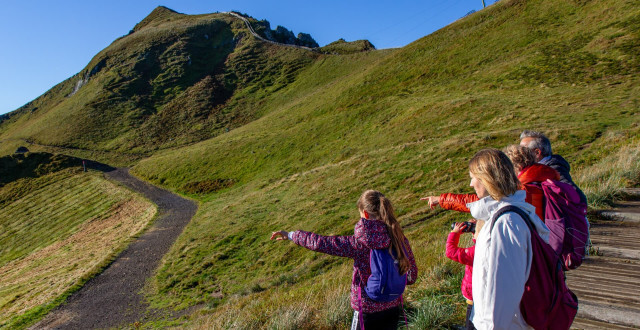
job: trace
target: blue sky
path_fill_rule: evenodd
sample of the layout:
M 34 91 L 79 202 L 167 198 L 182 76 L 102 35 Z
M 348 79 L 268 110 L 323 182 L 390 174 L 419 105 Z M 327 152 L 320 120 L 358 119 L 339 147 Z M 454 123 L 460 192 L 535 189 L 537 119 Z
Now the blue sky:
M 95 1 L 63 0 L 56 1 L 40 0 L 3 0 L 0 17 L 0 114 L 12 111 L 39 96 L 58 83 L 80 71 L 88 64 L 92 57 L 118 37 L 124 35 L 155 8 L 162 5 L 184 14 L 201 14 L 234 10 L 248 14 L 258 19 L 268 19 L 273 29 L 278 25 L 285 26 L 296 34 L 300 32 L 309 33 L 322 46 L 341 38 L 351 41 L 361 39 L 369 39 L 378 49 L 385 48 L 402 47 L 451 23 L 472 10 L 481 10 L 483 1 L 458 0 L 390 1 L 362 0 L 296 1 L 284 0 L 276 1 L 220 0 L 216 1 L 170 0 L 163 1 L 149 0 L 126 0 Z M 495 0 L 485 0 L 487 5 L 492 4 Z

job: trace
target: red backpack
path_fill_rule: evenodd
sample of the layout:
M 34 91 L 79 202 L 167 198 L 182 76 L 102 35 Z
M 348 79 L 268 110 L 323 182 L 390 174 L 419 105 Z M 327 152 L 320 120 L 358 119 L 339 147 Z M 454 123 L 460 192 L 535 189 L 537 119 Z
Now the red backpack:
M 527 213 L 517 207 L 510 205 L 498 210 L 491 220 L 490 232 L 498 218 L 506 212 L 515 212 L 525 221 L 531 233 L 532 259 L 531 269 L 520 304 L 520 310 L 526 323 L 535 329 L 551 329 L 555 330 L 570 329 L 578 310 L 578 299 L 567 287 L 561 261 L 550 245 L 541 238 Z

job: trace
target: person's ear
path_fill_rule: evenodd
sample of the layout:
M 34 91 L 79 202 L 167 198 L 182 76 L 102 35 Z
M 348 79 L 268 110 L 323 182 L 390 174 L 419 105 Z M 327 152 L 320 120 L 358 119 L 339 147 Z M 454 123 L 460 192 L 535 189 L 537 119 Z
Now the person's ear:
M 535 150 L 534 148 L 534 153 L 535 153 L 537 158 L 539 159 L 543 158 L 542 155 L 542 151 L 540 149 L 536 148 Z
M 364 217 L 365 219 L 369 219 L 369 215 L 368 212 L 363 210 Z

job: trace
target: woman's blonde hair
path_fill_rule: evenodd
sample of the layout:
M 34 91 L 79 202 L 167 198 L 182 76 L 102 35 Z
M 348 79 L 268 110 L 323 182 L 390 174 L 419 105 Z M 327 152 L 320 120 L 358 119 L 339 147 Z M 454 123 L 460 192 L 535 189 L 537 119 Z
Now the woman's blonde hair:
M 378 191 L 372 190 L 367 190 L 362 194 L 357 203 L 357 206 L 359 210 L 365 211 L 373 218 L 380 220 L 386 224 L 391 240 L 390 250 L 393 249 L 398 259 L 400 271 L 401 274 L 405 274 L 411 267 L 410 262 L 406 253 L 407 248 L 405 240 L 406 240 L 401 227 L 395 216 L 391 202 L 383 194 Z
M 520 187 L 520 183 L 515 173 L 513 164 L 510 160 L 504 153 L 497 149 L 489 148 L 491 149 L 484 149 L 476 153 L 469 163 L 469 171 L 482 183 L 489 194 L 495 200 L 500 200 L 504 197 L 514 194 Z
M 504 152 L 514 165 L 514 169 L 518 172 L 536 163 L 536 158 L 535 154 L 531 148 L 518 145 L 514 144 L 508 146 L 503 150 Z

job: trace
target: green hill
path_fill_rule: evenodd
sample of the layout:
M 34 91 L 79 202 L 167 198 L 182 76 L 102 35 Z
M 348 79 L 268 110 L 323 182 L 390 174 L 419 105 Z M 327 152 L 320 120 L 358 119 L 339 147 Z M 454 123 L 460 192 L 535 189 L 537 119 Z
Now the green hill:
M 260 103 L 263 98 L 293 81 L 297 72 L 317 57 L 315 53 L 298 49 L 277 47 L 254 40 L 241 20 L 227 14 L 215 14 L 191 16 L 177 13 L 164 7 L 158 7 L 128 34 L 114 41 L 111 45 L 95 56 L 83 71 L 59 84 L 43 95 L 7 116 L 0 126 L 0 133 L 4 141 L 27 140 L 36 144 L 129 153 L 149 153 L 156 149 L 182 145 L 212 137 L 252 121 L 261 115 Z
M 573 175 L 592 201 L 609 202 L 619 187 L 640 184 L 640 98 L 640 8 L 632 0 L 503 0 L 402 48 L 350 53 L 367 45 L 335 43 L 336 52 L 345 47 L 344 55 L 321 54 L 257 41 L 251 37 L 241 21 L 225 14 L 188 16 L 160 8 L 93 59 L 87 70 L 54 88 L 0 124 L 0 141 L 10 144 L 25 138 L 43 144 L 105 151 L 104 159 L 118 153 L 140 153 L 150 157 L 135 162 L 132 172 L 145 179 L 201 201 L 199 211 L 169 253 L 146 291 L 153 307 L 197 308 L 187 323 L 201 328 L 345 328 L 351 319 L 347 296 L 351 272 L 350 261 L 313 253 L 284 242 L 269 242 L 270 231 L 304 229 L 328 235 L 350 234 L 358 217 L 354 202 L 365 189 L 379 189 L 391 199 L 413 247 L 420 270 L 419 281 L 408 291 L 407 304 L 415 328 L 447 327 L 462 322 L 464 303 L 459 291 L 462 268 L 444 258 L 444 240 L 451 221 L 467 219 L 468 215 L 429 209 L 418 197 L 450 191 L 469 192 L 467 162 L 478 149 L 517 143 L 521 129 L 537 129 L 549 134 L 555 150 L 571 162 Z M 81 77 L 90 77 L 73 96 L 67 97 Z

